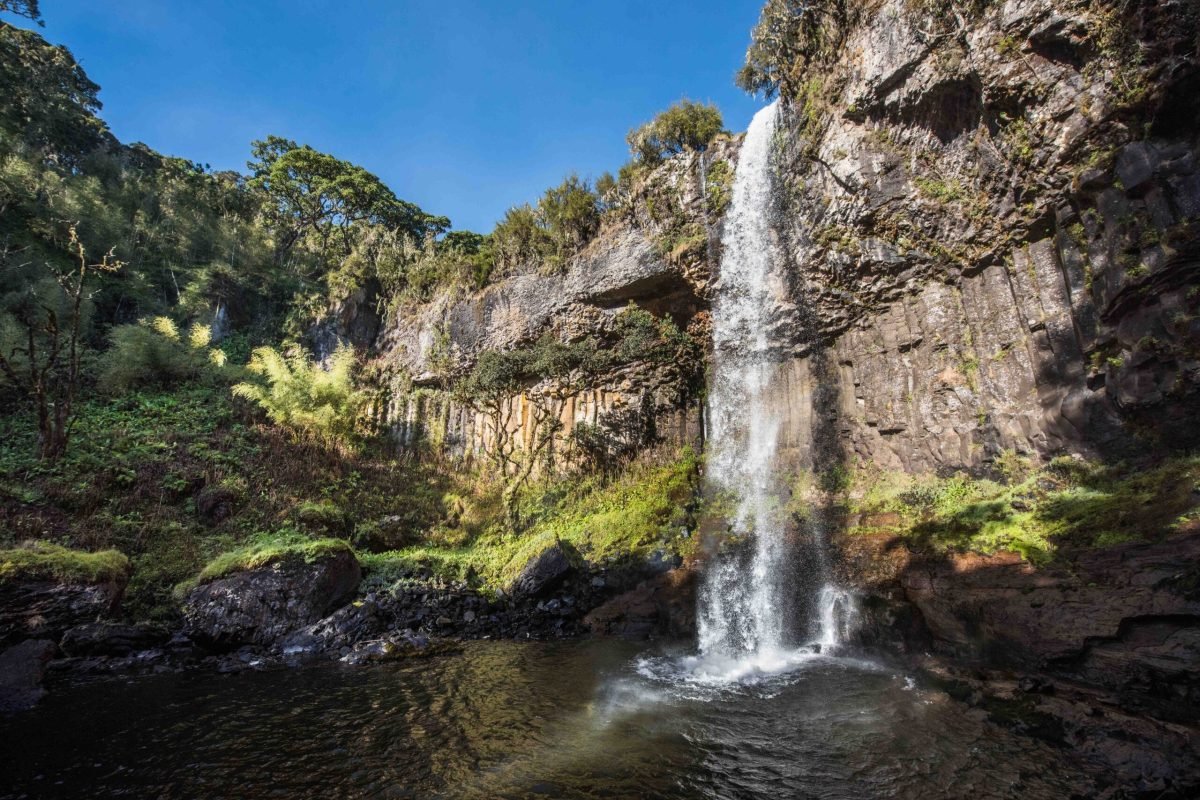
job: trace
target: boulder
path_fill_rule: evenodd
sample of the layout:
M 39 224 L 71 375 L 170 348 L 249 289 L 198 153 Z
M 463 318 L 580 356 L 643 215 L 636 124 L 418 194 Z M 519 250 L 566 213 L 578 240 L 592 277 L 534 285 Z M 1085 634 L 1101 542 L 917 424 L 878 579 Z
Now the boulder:
M 70 629 L 63 636 L 60 646 L 67 655 L 73 657 L 100 656 L 123 656 L 157 647 L 165 643 L 168 638 L 168 631 L 152 625 L 95 622 L 83 624 Z
M 46 693 L 41 685 L 48 663 L 54 655 L 57 649 L 52 641 L 41 639 L 24 641 L 0 653 L 0 712 L 9 712 L 25 710 L 35 705 Z
M 198 586 L 189 592 L 183 604 L 184 630 L 191 639 L 211 649 L 228 650 L 244 645 L 273 646 L 290 633 L 317 622 L 351 598 L 361 579 L 361 567 L 349 548 L 318 556 L 310 561 L 298 556 L 287 557 L 264 566 L 235 573 Z
M 0 647 L 28 638 L 42 638 L 57 641 L 68 629 L 113 614 L 119 605 L 127 582 L 125 575 L 113 580 L 94 584 L 62 583 L 51 580 L 12 580 L 0 582 Z
M 569 546 L 557 540 L 553 545 L 549 546 L 528 560 L 511 586 L 510 593 L 517 597 L 536 597 L 548 594 L 560 585 L 572 569 L 572 560 L 568 551 Z

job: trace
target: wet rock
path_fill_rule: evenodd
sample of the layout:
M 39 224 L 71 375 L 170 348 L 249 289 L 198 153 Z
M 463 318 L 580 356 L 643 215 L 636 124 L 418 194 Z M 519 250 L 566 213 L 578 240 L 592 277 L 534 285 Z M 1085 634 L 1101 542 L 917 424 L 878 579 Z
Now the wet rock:
M 213 649 L 230 649 L 247 644 L 273 646 L 289 633 L 317 622 L 351 598 L 361 578 L 361 568 L 352 552 L 347 549 L 319 557 L 310 562 L 297 557 L 284 559 L 260 568 L 239 572 L 197 587 L 188 593 L 183 605 L 184 631 L 194 641 Z
M 24 641 L 0 652 L 0 712 L 10 712 L 26 710 L 33 707 L 46 693 L 41 684 L 47 668 L 57 649 L 53 641 L 42 639 Z
M 278 646 L 284 655 L 290 657 L 314 656 L 329 651 L 337 651 L 344 647 L 350 647 L 361 640 L 378 634 L 388 625 L 388 617 L 373 598 L 347 604 L 330 615 L 311 625 L 294 632 L 285 637 Z
M 672 570 L 645 581 L 632 590 L 615 597 L 591 611 L 583 621 L 590 631 L 597 634 L 639 639 L 660 636 L 679 638 L 694 635 L 695 629 L 697 570 L 693 565 Z
M 530 559 L 525 565 L 512 585 L 511 592 L 515 597 L 538 597 L 547 594 L 560 585 L 572 569 L 572 560 L 565 544 L 559 540 Z
M 411 658 L 418 658 L 455 653 L 461 651 L 461 645 L 451 640 L 432 638 L 406 630 L 381 639 L 360 643 L 342 657 L 342 663 L 353 665 L 388 662 Z
M 0 582 L 0 646 L 33 637 L 57 640 L 70 628 L 108 616 L 116 611 L 124 593 L 127 577 L 98 584 L 64 584 L 51 581 L 33 581 L 13 580 Z
M 70 629 L 63 636 L 60 646 L 68 656 L 125 656 L 137 651 L 149 650 L 165 643 L 168 638 L 168 631 L 157 626 L 104 622 L 82 624 Z

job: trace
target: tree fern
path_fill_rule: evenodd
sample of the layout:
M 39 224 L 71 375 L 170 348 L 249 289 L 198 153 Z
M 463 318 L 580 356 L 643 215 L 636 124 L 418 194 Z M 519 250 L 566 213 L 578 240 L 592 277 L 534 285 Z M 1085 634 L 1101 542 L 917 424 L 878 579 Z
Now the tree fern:
M 261 377 L 262 382 L 242 382 L 233 387 L 234 394 L 258 404 L 273 423 L 288 429 L 298 436 L 313 439 L 327 445 L 350 446 L 354 443 L 356 418 L 363 403 L 363 395 L 354 386 L 356 358 L 352 347 L 341 346 L 330 358 L 326 367 L 310 361 L 302 354 L 285 355 L 270 347 L 261 347 L 254 350 L 247 369 Z

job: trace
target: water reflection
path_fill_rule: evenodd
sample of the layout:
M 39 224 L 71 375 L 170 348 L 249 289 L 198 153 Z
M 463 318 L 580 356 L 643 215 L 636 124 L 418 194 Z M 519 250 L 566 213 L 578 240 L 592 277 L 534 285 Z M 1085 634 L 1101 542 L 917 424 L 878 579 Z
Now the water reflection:
M 374 668 L 326 668 L 241 676 L 181 675 L 58 689 L 32 714 L 0 720 L 0 797 L 477 798 L 778 798 L 1062 798 L 1088 786 L 1082 775 L 1048 746 L 1002 731 L 941 693 L 916 687 L 902 675 L 864 662 L 814 655 L 776 674 L 722 686 L 687 680 L 678 653 L 642 653 L 622 642 L 476 643 L 460 656 Z

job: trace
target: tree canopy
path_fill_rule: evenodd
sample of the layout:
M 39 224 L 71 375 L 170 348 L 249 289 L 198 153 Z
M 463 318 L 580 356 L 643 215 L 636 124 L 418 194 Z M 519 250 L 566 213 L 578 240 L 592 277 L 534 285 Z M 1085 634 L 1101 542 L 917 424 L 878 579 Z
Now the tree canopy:
M 655 164 L 665 158 L 682 152 L 686 149 L 703 150 L 716 136 L 724 131 L 723 118 L 716 106 L 682 99 L 657 115 L 654 119 L 631 131 L 627 136 L 627 142 L 632 153 L 644 163 Z
M 418 239 L 445 231 L 451 224 L 446 217 L 429 215 L 413 204 L 399 199 L 378 177 L 361 167 L 281 137 L 269 136 L 264 140 L 253 142 L 249 185 L 264 192 L 268 199 L 264 214 L 278 227 L 277 258 L 282 264 L 299 240 L 309 235 L 315 236 L 320 254 L 327 253 L 335 234 L 340 233 L 346 254 L 351 250 L 350 229 L 355 223 L 366 222 L 399 230 Z

